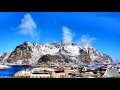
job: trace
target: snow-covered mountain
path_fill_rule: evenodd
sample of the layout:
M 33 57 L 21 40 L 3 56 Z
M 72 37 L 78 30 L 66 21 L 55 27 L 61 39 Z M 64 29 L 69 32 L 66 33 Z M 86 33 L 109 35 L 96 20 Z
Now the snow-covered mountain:
M 7 60 L 10 63 L 27 64 L 44 64 L 42 63 L 47 64 L 68 64 L 72 63 L 76 64 L 85 63 L 89 64 L 104 63 L 111 63 L 112 61 L 112 60 L 109 56 L 98 51 L 98 50 L 91 46 L 86 45 L 80 46 L 82 45 L 78 45 L 74 43 L 65 43 L 65 44 L 60 42 L 56 43 L 46 44 L 38 44 L 36 43 L 32 44 L 29 42 L 24 42 L 24 43 L 16 47 L 15 49 L 10 55 Z
M 0 62 L 7 62 L 7 60 L 9 56 L 11 53 L 7 52 L 3 52 L 5 53 L 1 53 L 0 56 Z

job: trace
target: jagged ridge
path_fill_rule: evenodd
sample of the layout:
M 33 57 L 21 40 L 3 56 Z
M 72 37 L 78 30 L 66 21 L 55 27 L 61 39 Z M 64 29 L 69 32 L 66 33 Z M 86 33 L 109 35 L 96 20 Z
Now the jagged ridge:
M 15 49 L 10 55 L 7 60 L 9 63 L 13 63 L 15 62 L 21 64 L 38 64 L 42 63 L 51 64 L 51 62 L 55 64 L 56 63 L 60 64 L 61 63 L 67 63 L 65 64 L 72 63 L 76 64 L 85 63 L 89 64 L 104 63 L 111 63 L 112 61 L 112 60 L 109 56 L 98 51 L 98 50 L 91 46 L 84 46 L 86 45 L 81 46 L 74 43 L 62 43 L 58 42 L 60 43 L 43 44 L 38 44 L 36 43 L 32 44 L 28 42 L 24 42 L 24 43 L 16 47 Z

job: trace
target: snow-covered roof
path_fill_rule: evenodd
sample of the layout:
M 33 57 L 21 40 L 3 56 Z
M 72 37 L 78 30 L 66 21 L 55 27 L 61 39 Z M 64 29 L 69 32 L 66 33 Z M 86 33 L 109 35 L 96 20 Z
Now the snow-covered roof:
M 109 68 L 108 70 L 113 77 L 120 76 L 119 72 L 115 69 L 113 68 Z
M 39 67 L 41 68 L 33 68 L 33 70 L 46 70 L 51 71 L 55 71 L 55 69 L 49 68 L 45 68 Z

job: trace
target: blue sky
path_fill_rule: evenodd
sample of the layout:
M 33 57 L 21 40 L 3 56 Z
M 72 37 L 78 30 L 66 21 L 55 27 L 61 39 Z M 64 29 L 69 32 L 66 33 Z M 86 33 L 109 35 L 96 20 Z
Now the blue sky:
M 74 42 L 78 42 L 84 39 L 90 44 L 91 44 L 99 51 L 109 55 L 111 57 L 116 59 L 120 59 L 120 13 L 118 12 L 0 12 L 0 52 L 10 52 L 14 50 L 16 46 L 21 44 L 26 41 L 28 41 L 32 43 L 36 42 L 41 43 L 47 43 L 60 41 L 64 39 L 65 38 L 69 38 L 65 40 L 69 40 Z M 85 38 L 82 37 L 85 36 Z

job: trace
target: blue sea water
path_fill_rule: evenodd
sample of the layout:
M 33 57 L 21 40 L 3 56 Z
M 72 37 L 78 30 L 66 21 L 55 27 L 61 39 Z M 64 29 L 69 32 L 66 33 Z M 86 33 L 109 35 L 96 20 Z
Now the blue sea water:
M 12 77 L 15 73 L 26 68 L 32 67 L 28 65 L 14 65 L 12 66 L 10 67 L 12 68 L 3 69 L 5 70 L 0 70 L 0 78 Z

